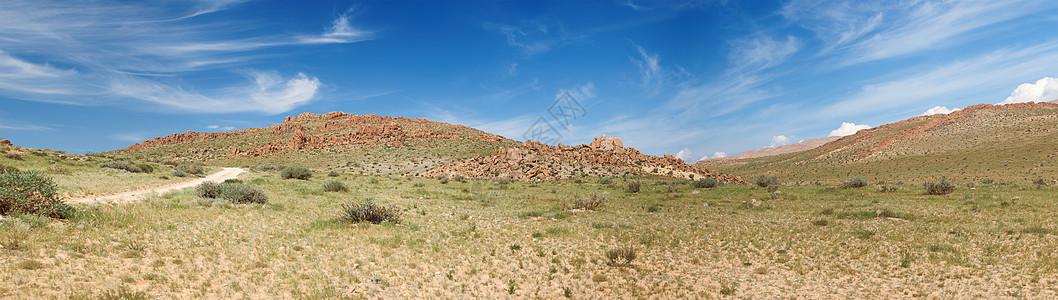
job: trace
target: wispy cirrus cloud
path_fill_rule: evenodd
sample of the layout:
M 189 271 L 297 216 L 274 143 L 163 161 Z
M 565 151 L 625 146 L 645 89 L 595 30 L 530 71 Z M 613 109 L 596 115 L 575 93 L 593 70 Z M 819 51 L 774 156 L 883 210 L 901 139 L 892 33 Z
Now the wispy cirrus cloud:
M 283 54 L 260 52 L 265 49 L 285 46 L 352 43 L 370 38 L 371 33 L 350 25 L 351 10 L 337 16 L 325 30 L 317 34 L 253 35 L 248 32 L 255 24 L 238 21 L 216 21 L 198 20 L 204 15 L 220 12 L 238 5 L 241 1 L 205 1 L 186 7 L 141 4 L 133 2 L 82 2 L 18 1 L 5 2 L 5 9 L 0 11 L 0 95 L 23 100 L 86 105 L 104 105 L 133 101 L 159 104 L 185 111 L 200 112 L 245 112 L 279 113 L 313 100 L 321 83 L 317 78 L 301 73 L 284 78 L 275 71 L 248 71 L 242 66 L 264 57 Z M 242 82 L 212 82 L 205 86 L 181 79 L 191 72 L 218 71 L 236 74 L 249 73 L 250 80 Z

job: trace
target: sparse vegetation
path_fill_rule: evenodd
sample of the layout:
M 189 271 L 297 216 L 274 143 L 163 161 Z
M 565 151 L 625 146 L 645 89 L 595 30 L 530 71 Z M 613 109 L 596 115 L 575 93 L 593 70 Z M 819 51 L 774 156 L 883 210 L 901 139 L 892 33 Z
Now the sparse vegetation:
M 342 206 L 343 210 L 340 219 L 344 221 L 355 223 L 364 222 L 368 222 L 378 224 L 385 222 L 394 223 L 400 223 L 400 219 L 401 213 L 399 209 L 395 207 L 376 204 L 371 198 L 359 203 L 346 204 Z
M 281 178 L 286 179 L 292 179 L 307 180 L 313 176 L 312 171 L 305 167 L 301 167 L 291 166 L 292 167 L 287 167 L 281 170 L 280 174 Z
M 36 172 L 7 172 L 0 175 L 0 215 L 19 214 L 34 214 L 51 217 L 60 218 L 70 217 L 74 209 L 67 205 L 58 197 L 56 184 L 48 177 Z
M 633 180 L 628 182 L 628 192 L 633 193 L 638 193 L 640 190 L 641 186 L 641 182 L 638 180 Z
M 261 190 L 255 187 L 241 183 L 231 182 L 227 182 L 218 184 L 211 182 L 204 182 L 196 187 L 196 195 L 203 198 L 217 199 L 218 198 L 227 200 L 233 203 L 246 203 L 263 204 L 268 201 L 267 195 Z
M 6 158 L 14 160 L 23 160 L 22 156 L 20 154 L 16 153 L 8 153 L 4 155 Z
M 192 175 L 200 175 L 204 173 L 203 165 L 200 163 L 193 163 L 185 162 L 175 167 L 175 169 Z
M 267 164 L 260 164 L 254 168 L 256 169 L 254 170 L 261 172 L 275 171 L 280 169 L 280 168 L 274 165 L 265 163 Z

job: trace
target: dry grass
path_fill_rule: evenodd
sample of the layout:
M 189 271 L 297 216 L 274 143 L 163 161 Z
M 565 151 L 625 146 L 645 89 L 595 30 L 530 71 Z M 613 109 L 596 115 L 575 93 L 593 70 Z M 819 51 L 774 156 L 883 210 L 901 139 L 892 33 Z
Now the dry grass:
M 1058 293 L 1058 257 L 1049 250 L 1057 241 L 1052 190 L 995 185 L 959 190 L 948 196 L 928 196 L 913 184 L 885 194 L 869 189 L 828 189 L 822 186 L 785 186 L 778 198 L 757 187 L 729 185 L 707 190 L 690 189 L 674 199 L 666 186 L 644 179 L 640 193 L 627 193 L 622 185 L 514 182 L 503 188 L 489 181 L 450 182 L 442 186 L 437 180 L 342 175 L 301 181 L 282 180 L 274 173 L 254 173 L 242 180 L 267 192 L 268 204 L 218 204 L 200 201 L 191 191 L 175 192 L 120 206 L 83 206 L 84 213 L 63 222 L 24 216 L 0 220 L 0 298 L 97 298 L 108 293 L 167 298 L 542 298 L 715 298 L 727 295 L 743 298 L 831 295 L 854 297 L 1000 298 L 1015 295 L 1031 298 L 1052 298 Z M 337 221 L 343 204 L 365 197 L 403 210 L 401 224 L 344 223 Z M 571 195 L 594 193 L 611 195 L 605 210 L 590 213 L 568 212 L 562 208 Z M 621 246 L 631 246 L 636 255 L 632 264 L 615 269 L 604 252 Z M 319 184 L 334 179 L 352 188 L 351 193 L 325 193 Z M 742 207 L 742 201 L 762 199 L 760 206 Z M 815 225 L 811 220 L 828 220 L 826 226 Z M 648 212 L 656 204 L 666 209 Z

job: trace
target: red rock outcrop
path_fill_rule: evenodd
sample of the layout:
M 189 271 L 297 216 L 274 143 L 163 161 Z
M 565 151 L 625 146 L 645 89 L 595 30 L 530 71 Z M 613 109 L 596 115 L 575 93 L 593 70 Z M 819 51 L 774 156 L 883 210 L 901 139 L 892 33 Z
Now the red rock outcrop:
M 0 145 L 11 146 L 13 146 L 13 144 L 10 140 L 4 139 L 0 139 Z
M 523 142 L 519 147 L 498 149 L 491 155 L 481 156 L 464 161 L 453 162 L 432 170 L 422 175 L 427 177 L 448 176 L 463 176 L 473 178 L 498 178 L 505 177 L 517 180 L 539 180 L 568 178 L 578 176 L 618 176 L 638 174 L 652 174 L 694 179 L 711 177 L 727 183 L 746 183 L 743 179 L 732 175 L 722 174 L 688 165 L 681 159 L 668 155 L 664 157 L 648 156 L 633 148 L 624 148 L 620 139 L 604 136 L 593 139 L 591 144 L 576 146 L 557 145 L 553 146 L 534 141 Z

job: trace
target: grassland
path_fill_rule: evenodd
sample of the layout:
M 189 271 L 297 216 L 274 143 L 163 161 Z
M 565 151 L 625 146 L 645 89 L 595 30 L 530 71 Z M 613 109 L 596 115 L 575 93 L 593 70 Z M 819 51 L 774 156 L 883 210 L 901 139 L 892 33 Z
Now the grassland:
M 0 222 L 0 298 L 94 298 L 121 294 L 168 298 L 529 298 L 723 298 L 770 298 L 791 296 L 871 298 L 875 297 L 984 298 L 1012 297 L 1053 298 L 1058 292 L 1058 258 L 1053 251 L 1058 233 L 1054 213 L 1056 187 L 1029 183 L 960 185 L 952 195 L 927 196 L 920 185 L 891 185 L 896 191 L 881 193 L 874 184 L 857 190 L 824 185 L 782 186 L 775 194 L 753 186 L 729 185 L 711 189 L 693 189 L 687 182 L 645 178 L 640 193 L 627 192 L 628 177 L 601 184 L 595 179 L 541 183 L 477 181 L 443 183 L 435 179 L 349 175 L 329 177 L 317 173 L 311 180 L 282 180 L 277 172 L 252 172 L 240 179 L 267 192 L 268 204 L 236 204 L 196 197 L 192 191 L 171 192 L 126 205 L 81 206 L 82 212 L 67 221 L 49 220 L 31 216 L 11 216 Z M 401 224 L 353 224 L 336 221 L 343 205 L 368 199 L 403 210 Z M 568 201 L 595 193 L 609 200 L 596 211 L 566 210 Z M 637 255 L 628 265 L 609 263 L 606 251 L 630 247 Z M 340 180 L 351 192 L 322 192 L 325 181 Z

